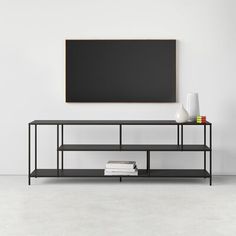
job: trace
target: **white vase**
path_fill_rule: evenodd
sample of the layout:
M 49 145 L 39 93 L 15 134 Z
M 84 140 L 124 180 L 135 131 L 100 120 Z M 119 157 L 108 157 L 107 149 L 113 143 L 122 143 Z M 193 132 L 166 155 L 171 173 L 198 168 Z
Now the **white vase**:
M 178 110 L 176 114 L 176 122 L 179 123 L 183 123 L 188 121 L 189 117 L 188 113 L 184 108 L 182 104 L 181 104 L 179 109 Z
M 189 120 L 192 121 L 196 121 L 197 116 L 201 115 L 200 114 L 199 102 L 198 93 L 188 93 L 187 96 L 187 109 L 189 116 Z

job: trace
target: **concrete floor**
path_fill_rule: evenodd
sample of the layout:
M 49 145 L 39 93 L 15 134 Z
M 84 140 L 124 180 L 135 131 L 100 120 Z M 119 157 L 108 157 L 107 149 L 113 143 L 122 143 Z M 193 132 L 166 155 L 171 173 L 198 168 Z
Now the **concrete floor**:
M 32 179 L 32 185 L 28 187 L 26 176 L 0 176 L 0 235 L 28 236 L 55 236 L 71 235 L 84 236 L 107 236 L 145 235 L 172 236 L 236 236 L 236 176 L 227 177 L 219 176 L 213 177 L 214 185 L 210 188 L 208 180 L 200 179 L 148 179 L 127 179 L 120 183 L 115 179 Z

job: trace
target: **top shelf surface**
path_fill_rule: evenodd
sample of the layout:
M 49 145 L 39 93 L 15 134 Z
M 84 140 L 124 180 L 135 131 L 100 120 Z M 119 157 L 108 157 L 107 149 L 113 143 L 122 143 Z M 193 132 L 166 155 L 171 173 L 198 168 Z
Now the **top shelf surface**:
M 205 124 L 201 124 L 194 122 L 178 123 L 174 120 L 35 120 L 31 122 L 28 124 L 39 125 L 179 125 L 210 125 L 211 123 L 207 121 Z

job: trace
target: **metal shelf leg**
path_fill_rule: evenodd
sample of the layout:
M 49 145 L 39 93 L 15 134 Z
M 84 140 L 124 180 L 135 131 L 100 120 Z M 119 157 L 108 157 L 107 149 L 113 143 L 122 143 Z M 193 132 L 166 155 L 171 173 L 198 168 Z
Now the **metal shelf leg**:
M 31 170 L 31 126 L 29 123 L 28 128 L 28 185 L 31 185 L 31 176 L 30 178 Z

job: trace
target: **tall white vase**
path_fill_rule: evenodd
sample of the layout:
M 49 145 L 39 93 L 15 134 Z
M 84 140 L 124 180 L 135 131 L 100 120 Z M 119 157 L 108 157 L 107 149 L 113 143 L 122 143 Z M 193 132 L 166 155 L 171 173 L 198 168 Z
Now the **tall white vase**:
M 198 93 L 188 93 L 187 96 L 187 109 L 189 116 L 189 120 L 192 121 L 196 121 L 197 116 L 201 115 L 200 114 L 199 102 Z

